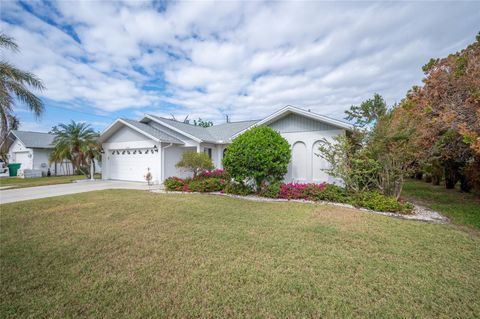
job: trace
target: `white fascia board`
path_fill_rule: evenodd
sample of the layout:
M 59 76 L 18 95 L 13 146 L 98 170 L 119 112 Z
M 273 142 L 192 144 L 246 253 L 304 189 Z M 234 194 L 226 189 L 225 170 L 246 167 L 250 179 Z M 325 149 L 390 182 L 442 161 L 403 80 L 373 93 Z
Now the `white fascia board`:
M 3 141 L 1 145 L 3 146 L 3 143 L 6 143 L 8 139 L 10 134 L 14 136 L 16 138 L 12 141 L 12 145 L 9 146 L 11 147 L 15 141 L 16 140 L 18 140 L 25 149 L 28 149 L 21 139 L 16 135 L 14 135 L 16 134 L 12 131 L 11 130 L 7 136 L 7 138 Z
M 103 143 L 103 136 L 110 130 L 118 123 L 120 123 L 130 128 L 147 137 L 157 142 L 159 142 L 161 141 L 157 138 L 132 125 L 125 121 L 121 119 L 118 119 L 115 121 L 102 132 L 99 139 L 100 142 Z
M 148 114 L 146 114 L 146 118 L 147 118 L 159 124 L 164 126 L 181 134 L 199 143 L 203 142 L 202 140 L 190 134 L 185 132 L 166 123 L 158 119 L 153 117 Z

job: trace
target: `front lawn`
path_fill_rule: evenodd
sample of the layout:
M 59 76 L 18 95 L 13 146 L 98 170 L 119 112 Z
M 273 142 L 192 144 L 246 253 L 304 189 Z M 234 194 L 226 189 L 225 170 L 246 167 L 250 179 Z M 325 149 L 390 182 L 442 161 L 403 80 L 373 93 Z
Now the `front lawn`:
M 462 193 L 457 189 L 447 189 L 443 186 L 435 186 L 429 183 L 417 180 L 407 180 L 404 185 L 402 196 L 408 200 L 424 205 L 445 215 L 451 218 L 454 223 L 471 226 L 480 230 L 480 195 L 473 193 Z
M 401 220 L 338 207 L 295 203 L 263 203 L 210 195 L 155 194 L 143 191 L 110 190 L 1 205 L 0 258 L 0 317 L 101 317 L 105 318 L 186 317 L 291 317 L 365 317 L 472 318 L 480 314 L 480 237 L 475 233 L 464 232 L 448 225 L 438 225 Z
M 27 178 L 23 179 L 23 178 L 14 177 L 10 177 L 0 178 L 0 187 L 11 186 L 7 189 L 17 188 L 21 188 L 39 186 L 40 186 L 69 183 L 73 182 L 75 180 L 85 179 L 86 177 L 83 175 L 75 175 L 71 176 L 53 176 L 49 177 Z

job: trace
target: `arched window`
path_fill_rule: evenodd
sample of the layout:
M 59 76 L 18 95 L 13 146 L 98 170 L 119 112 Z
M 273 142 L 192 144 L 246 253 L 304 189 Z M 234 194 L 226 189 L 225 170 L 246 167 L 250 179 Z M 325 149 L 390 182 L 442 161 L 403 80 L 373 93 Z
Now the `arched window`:
M 302 181 L 307 179 L 307 148 L 305 143 L 301 141 L 298 141 L 293 144 L 292 151 L 292 179 L 295 181 Z

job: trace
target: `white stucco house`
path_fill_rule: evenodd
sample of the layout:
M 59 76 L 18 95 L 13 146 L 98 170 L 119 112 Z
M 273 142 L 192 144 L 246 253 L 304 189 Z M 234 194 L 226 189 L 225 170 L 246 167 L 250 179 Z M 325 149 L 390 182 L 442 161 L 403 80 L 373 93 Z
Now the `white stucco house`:
M 336 182 L 333 178 L 321 170 L 327 167 L 327 161 L 316 155 L 321 138 L 331 139 L 335 136 L 345 134 L 354 128 L 350 124 L 292 106 L 287 106 L 261 120 L 256 120 L 225 123 L 206 128 L 152 115 L 147 115 L 139 121 L 124 119 L 118 119 L 105 129 L 100 138 L 104 152 L 102 160 L 102 177 L 106 180 L 143 181 L 148 168 L 153 176 L 153 182 L 161 183 L 170 176 L 186 177 L 186 173 L 176 168 L 175 164 L 179 161 L 183 152 L 188 151 L 206 152 L 211 158 L 216 168 L 222 168 L 222 159 L 225 150 L 235 137 L 252 127 L 260 125 L 267 125 L 278 131 L 289 143 L 292 148 L 292 157 L 288 172 L 285 178 L 285 182 Z
M 68 160 L 61 163 L 49 163 L 49 157 L 53 148 L 52 144 L 55 138 L 54 134 L 39 132 L 13 130 L 8 133 L 6 141 L 8 149 L 8 159 L 10 163 L 21 163 L 20 171 L 31 170 L 40 171 L 43 176 L 47 175 L 49 169 L 52 176 L 65 175 L 70 175 L 74 174 L 72 165 Z M 95 171 L 100 172 L 101 168 L 96 162 Z
M 21 165 L 20 170 L 40 170 L 45 176 L 50 168 L 51 175 L 63 175 L 72 174 L 71 163 L 49 163 L 49 157 L 50 153 L 53 148 L 52 143 L 55 137 L 55 135 L 47 133 L 27 131 L 13 130 L 9 132 L 6 142 L 8 146 L 8 159 L 10 163 L 20 163 Z

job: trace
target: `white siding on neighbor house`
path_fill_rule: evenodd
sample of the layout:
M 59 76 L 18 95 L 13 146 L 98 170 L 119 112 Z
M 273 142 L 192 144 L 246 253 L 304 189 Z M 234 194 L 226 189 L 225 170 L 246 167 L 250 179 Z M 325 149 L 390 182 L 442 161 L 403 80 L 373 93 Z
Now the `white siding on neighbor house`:
M 40 170 L 46 175 L 48 171 L 48 168 L 50 168 L 51 174 L 54 175 L 55 171 L 55 164 L 49 165 L 49 155 L 51 151 L 52 150 L 44 149 L 33 149 L 33 168 L 39 170 Z
M 53 163 L 49 164 L 49 156 L 53 149 L 47 149 L 33 148 L 33 169 L 40 170 L 42 171 L 44 176 L 46 176 L 48 172 L 48 168 L 50 168 L 50 172 L 52 176 L 54 175 L 58 176 L 67 175 L 73 175 L 74 173 L 73 166 L 70 161 L 65 161 L 62 163 Z M 96 172 L 100 172 L 101 168 L 99 166 L 97 162 L 95 167 Z
M 289 114 L 268 125 L 277 131 L 281 133 L 316 131 L 337 130 L 338 128 L 323 122 L 309 118 L 296 114 Z
M 43 171 L 43 176 L 47 174 L 49 168 L 52 175 L 62 175 L 73 174 L 72 163 L 66 162 L 62 165 L 59 163 L 56 164 L 56 171 L 55 168 L 55 163 L 49 164 L 49 155 L 52 150 L 50 149 L 30 148 L 26 148 L 17 138 L 12 144 L 9 150 L 9 159 L 11 163 L 21 163 L 20 169 L 24 170 L 27 169 L 34 169 Z
M 24 146 L 22 142 L 17 138 L 12 144 L 9 149 L 8 156 L 9 154 L 9 161 L 12 163 L 20 163 L 21 165 L 20 169 L 33 169 L 33 150 Z

